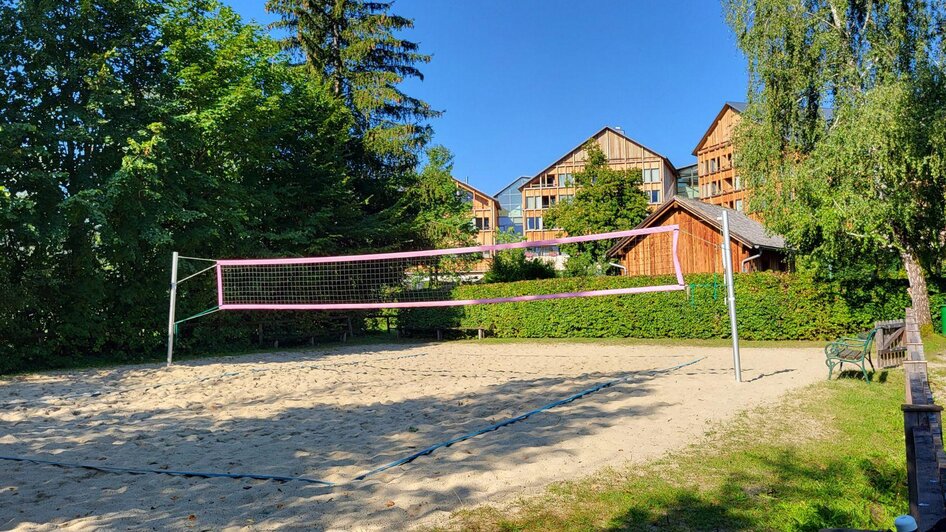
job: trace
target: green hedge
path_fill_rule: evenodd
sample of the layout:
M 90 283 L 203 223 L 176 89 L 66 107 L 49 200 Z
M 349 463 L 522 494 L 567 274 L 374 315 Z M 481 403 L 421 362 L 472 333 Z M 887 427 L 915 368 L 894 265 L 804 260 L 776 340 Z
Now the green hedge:
M 657 293 L 468 306 L 449 309 L 415 309 L 402 311 L 399 316 L 401 327 L 423 329 L 450 328 L 486 328 L 499 337 L 603 338 L 608 337 L 708 339 L 729 337 L 729 326 L 721 278 L 710 275 L 689 275 L 687 281 L 695 285 L 689 296 L 683 292 Z M 876 320 L 902 317 L 904 308 L 910 304 L 904 280 L 879 280 L 866 284 L 849 285 L 820 281 L 798 274 L 761 272 L 736 275 L 735 283 L 740 336 L 748 340 L 803 340 L 828 339 L 868 328 Z M 602 289 L 672 283 L 672 279 L 664 277 L 589 277 L 585 278 L 564 278 L 508 283 L 464 285 L 453 290 L 456 299 L 475 299 Z M 934 303 L 946 300 L 939 295 L 934 297 Z

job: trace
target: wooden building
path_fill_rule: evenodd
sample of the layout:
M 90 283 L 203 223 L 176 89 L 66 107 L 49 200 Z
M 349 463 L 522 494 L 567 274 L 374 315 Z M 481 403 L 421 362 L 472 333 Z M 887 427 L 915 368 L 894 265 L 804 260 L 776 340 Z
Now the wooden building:
M 559 237 L 565 234 L 560 229 L 545 227 L 543 212 L 560 201 L 566 201 L 575 195 L 574 175 L 583 169 L 587 158 L 583 142 L 538 173 L 519 187 L 522 193 L 522 212 L 525 241 L 535 241 Z M 616 169 L 641 169 L 643 173 L 642 188 L 648 196 L 649 202 L 654 208 L 673 195 L 677 186 L 674 167 L 667 158 L 629 138 L 618 128 L 604 127 L 590 138 L 602 148 L 610 167 Z
M 699 195 L 704 202 L 714 205 L 719 205 L 741 212 L 745 210 L 747 194 L 741 179 L 733 165 L 734 150 L 732 142 L 733 131 L 746 107 L 746 103 L 736 102 L 726 102 L 702 137 L 693 152 L 697 159 L 698 169 Z
M 723 207 L 676 195 L 648 216 L 637 228 L 679 225 L 678 254 L 683 274 L 702 273 L 722 273 L 722 239 L 720 218 L 724 211 Z M 768 270 L 783 271 L 787 269 L 784 240 L 781 236 L 769 234 L 762 224 L 743 213 L 729 209 L 732 258 L 735 272 L 762 271 Z M 608 257 L 622 264 L 624 275 L 662 275 L 674 273 L 671 257 L 672 241 L 667 232 L 622 239 L 609 250 Z
M 471 219 L 473 224 L 477 229 L 477 241 L 479 245 L 488 245 L 495 244 L 499 217 L 500 205 L 497 199 L 469 185 L 454 178 L 460 193 L 465 195 L 464 200 L 471 205 Z

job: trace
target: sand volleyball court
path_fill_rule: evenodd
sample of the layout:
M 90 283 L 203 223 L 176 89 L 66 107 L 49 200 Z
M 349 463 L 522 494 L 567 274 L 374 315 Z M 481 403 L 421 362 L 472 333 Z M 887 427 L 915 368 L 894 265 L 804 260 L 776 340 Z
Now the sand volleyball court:
M 244 473 L 305 478 L 326 483 L 116 473 L 0 460 L 0 529 L 109 528 L 391 529 L 432 523 L 459 508 L 533 492 L 555 481 L 589 475 L 604 467 L 651 460 L 696 440 L 714 423 L 749 407 L 776 400 L 787 390 L 826 377 L 821 349 L 743 349 L 744 384 L 733 383 L 729 348 L 629 346 L 587 342 L 501 342 L 484 341 L 360 346 L 211 359 L 181 363 L 168 369 L 155 365 L 23 376 L 0 381 L 0 455 L 109 467 L 188 472 Z M 352 482 L 360 475 L 436 444 L 512 417 L 622 376 L 625 381 L 534 416 Z M 665 369 L 696 360 L 700 361 L 672 371 Z

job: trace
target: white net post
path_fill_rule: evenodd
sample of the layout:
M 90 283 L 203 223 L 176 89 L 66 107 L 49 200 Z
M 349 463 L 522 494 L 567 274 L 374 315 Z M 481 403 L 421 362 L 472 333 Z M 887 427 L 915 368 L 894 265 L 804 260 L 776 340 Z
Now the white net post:
M 179 254 L 175 251 L 172 255 L 169 311 L 168 330 L 167 359 L 167 367 L 171 366 L 173 355 L 174 340 L 175 318 L 176 305 L 177 283 Z
M 742 382 L 741 369 L 741 359 L 736 314 L 733 272 L 733 264 L 730 241 L 729 221 L 728 212 L 724 211 L 722 215 L 722 235 L 723 239 L 722 246 L 724 273 L 727 295 L 726 299 L 730 319 L 732 343 L 734 367 L 735 378 L 736 382 Z

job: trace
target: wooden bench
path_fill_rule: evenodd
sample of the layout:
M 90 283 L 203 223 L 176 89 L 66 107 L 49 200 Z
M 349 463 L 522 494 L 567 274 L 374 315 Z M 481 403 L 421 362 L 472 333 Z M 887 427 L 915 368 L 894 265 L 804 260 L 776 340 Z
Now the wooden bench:
M 876 333 L 876 328 L 854 337 L 842 337 L 830 343 L 825 347 L 826 363 L 829 369 L 828 381 L 830 380 L 835 367 L 841 368 L 844 363 L 852 364 L 861 368 L 865 381 L 870 382 L 866 369 L 865 362 L 870 364 L 872 371 L 875 371 L 870 356 L 873 340 Z

